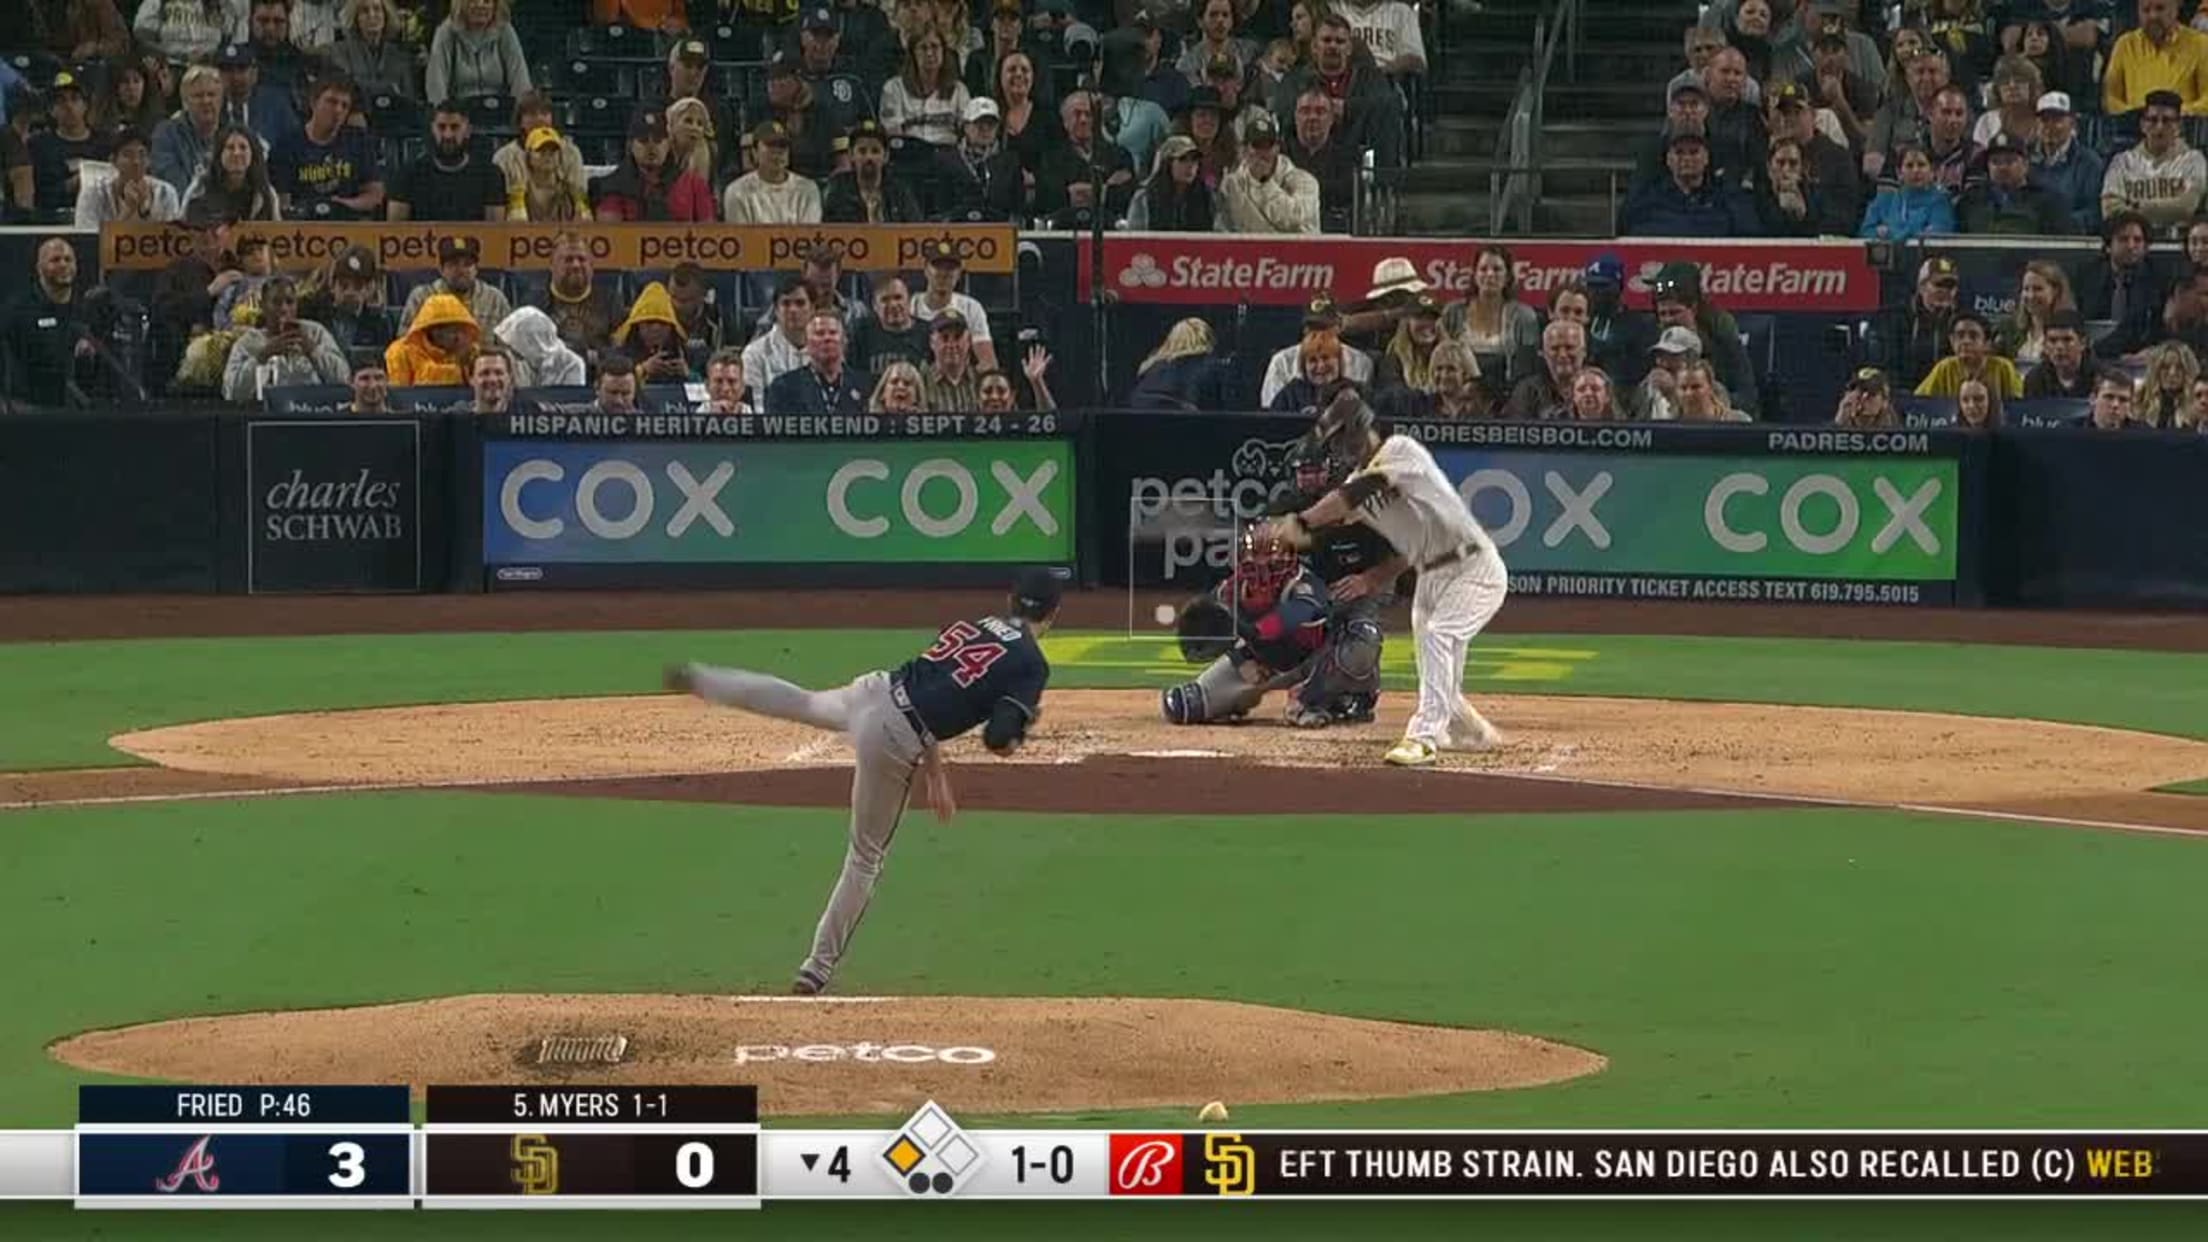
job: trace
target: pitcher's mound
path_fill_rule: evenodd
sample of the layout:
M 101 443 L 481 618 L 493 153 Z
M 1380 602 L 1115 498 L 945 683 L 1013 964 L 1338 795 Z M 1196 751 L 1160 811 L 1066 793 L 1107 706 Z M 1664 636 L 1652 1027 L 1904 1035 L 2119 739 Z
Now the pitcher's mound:
M 1119 998 L 742 998 L 654 995 L 475 995 L 377 1006 L 183 1019 L 81 1034 L 54 1045 L 56 1058 L 84 1070 L 189 1082 L 232 1083 L 756 1083 L 769 1115 L 895 1113 L 936 1097 L 973 1112 L 1048 1112 L 1286 1102 L 1444 1094 L 1542 1085 L 1598 1071 L 1606 1059 L 1585 1050 L 1513 1033 L 1377 1021 L 1234 1002 Z

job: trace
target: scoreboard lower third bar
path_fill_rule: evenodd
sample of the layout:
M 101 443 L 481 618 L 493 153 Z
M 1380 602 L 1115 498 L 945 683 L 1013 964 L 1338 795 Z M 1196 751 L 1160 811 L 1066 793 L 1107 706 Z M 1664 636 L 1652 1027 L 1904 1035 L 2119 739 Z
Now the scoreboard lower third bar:
M 0 1199 L 72 1199 L 81 1208 L 756 1208 L 773 1199 L 826 1199 L 1415 1199 L 2208 1199 L 2208 1131 L 1244 1131 L 1225 1128 L 1175 1132 L 967 1129 L 931 1100 L 891 1130 L 760 1130 L 758 1093 L 751 1087 L 430 1086 L 418 1130 L 406 1086 L 106 1086 L 82 1086 L 76 1130 L 0 1132 Z

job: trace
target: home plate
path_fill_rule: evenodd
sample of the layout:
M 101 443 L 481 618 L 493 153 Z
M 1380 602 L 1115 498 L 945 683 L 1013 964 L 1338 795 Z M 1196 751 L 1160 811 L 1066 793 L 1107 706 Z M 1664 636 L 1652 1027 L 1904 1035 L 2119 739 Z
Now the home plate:
M 1161 750 L 1142 750 L 1127 752 L 1133 757 L 1164 758 L 1217 758 L 1228 757 L 1228 752 L 1203 749 L 1163 749 Z

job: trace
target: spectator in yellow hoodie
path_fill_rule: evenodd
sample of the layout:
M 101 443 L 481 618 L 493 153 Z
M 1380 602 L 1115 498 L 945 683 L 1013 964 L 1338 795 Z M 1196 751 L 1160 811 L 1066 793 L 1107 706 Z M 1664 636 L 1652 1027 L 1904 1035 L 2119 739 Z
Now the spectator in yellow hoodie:
M 386 367 L 392 387 L 454 385 L 466 385 L 467 372 L 482 332 L 463 302 L 451 294 L 436 294 L 425 301 L 409 332 L 386 348 Z
M 626 319 L 613 331 L 614 346 L 634 361 L 638 375 L 645 383 L 682 383 L 693 377 L 687 357 L 688 337 L 676 313 L 671 296 L 661 282 L 653 281 L 641 290 Z

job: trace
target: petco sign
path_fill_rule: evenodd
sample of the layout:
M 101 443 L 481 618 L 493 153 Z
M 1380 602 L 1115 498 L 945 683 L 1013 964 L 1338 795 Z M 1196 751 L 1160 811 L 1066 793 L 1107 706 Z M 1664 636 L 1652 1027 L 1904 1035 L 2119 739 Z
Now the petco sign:
M 1409 257 L 1427 283 L 1448 301 L 1469 295 L 1478 240 L 1283 238 L 1226 239 L 1166 234 L 1115 234 L 1105 239 L 1103 264 L 1107 288 L 1124 302 L 1150 304 L 1299 306 L 1323 292 L 1349 303 L 1365 295 L 1375 265 L 1391 257 Z M 1644 306 L 1653 277 L 1665 263 L 1686 259 L 1701 265 L 1705 292 L 1729 310 L 1859 312 L 1879 306 L 1879 282 L 1861 243 L 1678 241 L 1647 240 L 1611 242 L 1512 242 L 1519 299 L 1538 307 L 1600 254 L 1616 254 L 1628 272 L 1628 300 Z M 1084 246 L 1080 295 L 1089 297 L 1092 274 Z

